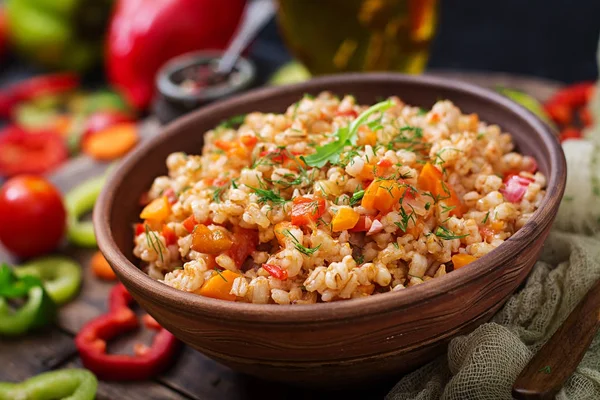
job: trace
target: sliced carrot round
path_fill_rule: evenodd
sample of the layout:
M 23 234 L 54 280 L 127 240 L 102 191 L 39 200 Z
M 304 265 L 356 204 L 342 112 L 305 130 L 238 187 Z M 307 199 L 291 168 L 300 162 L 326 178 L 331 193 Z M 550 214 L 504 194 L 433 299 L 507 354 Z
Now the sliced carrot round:
M 92 271 L 94 275 L 101 279 L 106 280 L 116 280 L 117 278 L 114 272 L 109 264 L 105 258 L 99 250 L 93 256 L 90 263 Z
M 109 127 L 104 130 L 95 133 L 86 138 L 82 144 L 82 149 L 84 153 L 95 159 L 103 161 L 108 161 L 116 159 L 126 154 L 137 144 L 138 140 L 137 128 L 135 123 L 121 123 Z

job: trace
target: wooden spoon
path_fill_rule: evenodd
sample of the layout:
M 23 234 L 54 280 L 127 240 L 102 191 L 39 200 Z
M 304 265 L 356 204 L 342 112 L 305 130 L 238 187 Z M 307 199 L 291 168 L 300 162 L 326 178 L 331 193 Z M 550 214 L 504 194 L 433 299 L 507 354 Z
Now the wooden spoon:
M 553 335 L 530 361 L 518 377 L 513 386 L 512 393 L 516 399 L 553 399 L 562 387 L 567 379 L 571 376 L 580 362 L 600 327 L 600 281 L 598 281 L 588 292 Z

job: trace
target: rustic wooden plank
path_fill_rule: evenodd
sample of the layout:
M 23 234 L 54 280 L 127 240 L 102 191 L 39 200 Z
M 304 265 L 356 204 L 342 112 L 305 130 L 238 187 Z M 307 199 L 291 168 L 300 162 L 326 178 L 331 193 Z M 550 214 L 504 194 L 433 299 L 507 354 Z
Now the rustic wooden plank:
M 189 397 L 182 395 L 171 389 L 152 381 L 126 382 L 117 382 L 99 381 L 96 400 L 176 400 L 189 400 Z M 65 367 L 82 368 L 81 362 L 78 358 Z
M 18 382 L 49 369 L 56 367 L 75 355 L 76 351 L 72 338 L 56 329 L 51 327 L 47 329 L 21 337 L 8 339 L 6 338 L 0 338 L 0 359 L 2 362 L 0 369 L 0 381 L 7 381 Z

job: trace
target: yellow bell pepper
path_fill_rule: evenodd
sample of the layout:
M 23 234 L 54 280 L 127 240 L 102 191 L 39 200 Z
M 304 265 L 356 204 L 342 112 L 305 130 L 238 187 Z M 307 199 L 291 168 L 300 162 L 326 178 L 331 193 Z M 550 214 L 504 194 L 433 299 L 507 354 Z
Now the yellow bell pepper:
M 171 207 L 167 197 L 163 195 L 162 197 L 155 199 L 147 205 L 145 207 L 140 214 L 140 218 L 147 220 L 158 221 L 163 221 L 168 218 L 171 212 Z
M 234 280 L 240 275 L 236 273 L 228 270 L 224 270 L 218 274 L 214 275 L 207 281 L 204 284 L 200 289 L 198 293 L 203 296 L 230 301 L 235 301 L 236 296 L 230 293 Z
M 333 231 L 337 232 L 345 230 L 352 229 L 357 223 L 360 217 L 359 213 L 355 211 L 351 208 L 347 206 L 341 206 L 338 210 L 332 221 L 332 225 Z
M 471 255 L 467 254 L 456 254 L 452 256 L 452 260 L 454 267 L 455 270 L 461 268 L 474 261 L 478 259 L 477 258 Z

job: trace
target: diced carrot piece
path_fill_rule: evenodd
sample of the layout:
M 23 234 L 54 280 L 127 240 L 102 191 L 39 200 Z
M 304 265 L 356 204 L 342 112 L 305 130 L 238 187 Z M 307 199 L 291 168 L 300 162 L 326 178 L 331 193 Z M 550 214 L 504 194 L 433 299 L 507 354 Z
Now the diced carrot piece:
M 370 164 L 365 164 L 361 170 L 357 177 L 358 178 L 362 180 L 371 180 L 375 179 L 375 166 Z
M 419 175 L 418 180 L 418 185 L 422 190 L 432 192 L 435 196 L 438 186 L 438 182 L 442 180 L 443 176 L 442 172 L 435 167 L 435 166 L 428 162 L 423 167 Z
M 229 233 L 225 228 L 219 227 L 212 229 L 203 224 L 198 224 L 194 229 L 192 235 L 192 243 L 191 247 L 192 249 L 201 253 L 213 254 L 214 255 L 222 253 L 228 250 L 232 247 L 233 243 Z
M 351 229 L 356 225 L 360 218 L 359 214 L 351 208 L 347 206 L 343 206 L 339 208 L 332 221 L 332 227 L 333 231 L 338 232 Z
M 380 210 L 383 214 L 391 211 L 401 200 L 405 196 L 409 195 L 413 191 L 407 192 L 408 188 L 406 184 L 392 180 L 388 180 L 381 179 L 372 182 L 366 190 L 361 203 L 364 208 Z
M 449 214 L 453 216 L 461 217 L 463 213 L 463 205 L 453 188 L 448 184 L 443 181 L 443 173 L 430 163 L 426 163 L 420 173 L 418 179 L 419 188 L 426 192 L 430 192 L 434 197 L 438 198 L 448 207 L 453 207 Z
M 82 147 L 82 151 L 94 159 L 104 161 L 108 161 L 116 159 L 128 153 L 138 142 L 138 137 L 136 123 L 120 123 L 109 127 L 103 130 L 90 135 L 83 140 Z
M 178 238 L 174 231 L 167 225 L 165 224 L 162 229 L 162 235 L 165 239 L 166 244 L 167 246 L 172 245 L 177 243 Z
M 288 237 L 286 232 L 295 226 L 291 224 L 291 223 L 287 221 L 282 221 L 284 222 L 277 223 L 274 227 L 274 232 L 279 244 L 282 246 L 285 246 L 286 238 Z
M 156 199 L 155 199 L 144 208 L 140 214 L 140 218 L 149 220 L 158 221 L 162 221 L 168 218 L 171 212 L 171 207 L 168 200 L 166 196 L 162 196 Z
M 193 214 L 184 220 L 182 224 L 187 231 L 191 233 L 193 232 L 194 228 L 197 224 L 197 222 Z
M 214 143 L 215 147 L 216 147 L 222 150 L 227 151 L 231 149 L 236 146 L 236 143 L 234 142 L 230 142 L 222 140 L 215 140 Z
M 318 219 L 324 214 L 326 206 L 325 199 L 319 197 L 315 198 L 300 196 L 293 199 L 293 202 L 291 216 L 291 220 L 292 224 L 299 226 L 309 225 Z
M 95 276 L 101 279 L 106 280 L 116 280 L 116 276 L 110 265 L 100 251 L 97 251 L 92 257 L 90 263 L 91 269 Z
M 452 256 L 452 260 L 454 267 L 455 270 L 461 268 L 474 261 L 478 259 L 477 258 L 471 255 L 467 254 L 456 254 Z
M 205 282 L 198 292 L 201 295 L 212 298 L 230 301 L 235 301 L 236 296 L 230 293 L 234 280 L 240 275 L 236 273 L 228 270 L 224 270 L 218 274 L 213 275 L 209 280 Z

